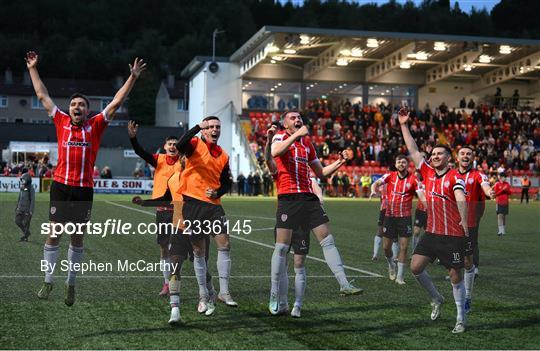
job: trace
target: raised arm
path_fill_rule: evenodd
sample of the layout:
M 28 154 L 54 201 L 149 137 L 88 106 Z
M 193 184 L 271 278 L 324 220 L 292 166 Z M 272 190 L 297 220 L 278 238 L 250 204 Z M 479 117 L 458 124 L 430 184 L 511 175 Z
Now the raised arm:
M 134 121 L 129 121 L 127 129 L 131 144 L 135 153 L 146 162 L 151 165 L 155 168 L 157 166 L 157 162 L 153 155 L 148 152 L 141 147 L 136 137 L 138 126 Z
M 416 143 L 410 132 L 408 125 L 408 121 L 410 116 L 410 112 L 403 108 L 398 112 L 399 121 L 401 128 L 402 134 L 411 158 L 415 165 L 417 169 L 423 160 L 423 156 L 419 151 Z
M 272 143 L 272 139 L 276 131 L 277 127 L 276 125 L 271 125 L 269 129 L 267 131 L 267 140 L 266 142 L 264 151 L 265 161 L 269 170 L 271 174 L 275 174 L 277 171 L 277 165 L 272 156 L 271 147 Z
M 311 168 L 315 174 L 319 179 L 323 179 L 331 175 L 335 172 L 348 160 L 352 159 L 352 152 L 346 151 L 348 150 L 344 150 L 339 153 L 339 159 L 335 161 L 331 164 L 324 167 L 322 165 L 318 159 L 310 163 Z
M 37 70 L 38 56 L 34 51 L 29 51 L 26 55 L 25 59 L 32 83 L 37 96 L 39 100 L 49 115 L 52 115 L 55 105 L 49 95 L 48 91 L 45 86 L 41 79 Z
M 296 140 L 304 136 L 308 135 L 309 132 L 307 126 L 303 126 L 300 128 L 288 138 L 282 141 L 272 143 L 271 148 L 271 153 L 272 157 L 278 157 L 283 155 L 291 146 Z
M 176 145 L 176 147 L 180 153 L 184 154 L 186 157 L 190 157 L 194 151 L 194 147 L 191 143 L 192 138 L 198 133 L 202 130 L 208 128 L 208 121 L 203 121 L 196 125 L 185 133 L 179 140 Z
M 113 99 L 106 107 L 104 111 L 109 120 L 112 120 L 116 111 L 122 104 L 128 96 L 140 74 L 146 69 L 146 63 L 141 59 L 135 58 L 133 65 L 129 64 L 130 71 L 131 73 L 129 77 L 120 89 L 118 90 Z

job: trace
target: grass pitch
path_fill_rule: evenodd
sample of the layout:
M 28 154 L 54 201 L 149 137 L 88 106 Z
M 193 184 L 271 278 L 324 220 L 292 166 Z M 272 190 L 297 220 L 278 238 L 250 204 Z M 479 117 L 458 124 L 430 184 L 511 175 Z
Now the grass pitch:
M 169 313 L 168 300 L 157 296 L 162 283 L 161 273 L 93 272 L 78 276 L 76 304 L 70 308 L 63 304 L 63 288 L 66 272 L 56 272 L 55 288 L 49 301 L 37 300 L 36 293 L 43 279 L 39 264 L 45 236 L 39 234 L 41 223 L 48 221 L 48 194 L 39 194 L 28 243 L 19 243 L 20 232 L 14 223 L 14 210 L 17 194 L 0 194 L 0 201 L 0 311 L 0 349 L 114 349 L 119 348 L 142 349 L 537 349 L 540 344 L 540 232 L 538 223 L 540 205 L 511 203 L 506 237 L 499 239 L 496 235 L 496 220 L 493 202 L 489 202 L 480 229 L 481 268 L 474 290 L 473 310 L 469 316 L 467 333 L 460 335 L 450 334 L 456 318 L 450 282 L 444 280 L 445 270 L 439 266 L 430 266 L 429 272 L 446 299 L 441 318 L 433 323 L 429 318 L 430 308 L 427 295 L 407 272 L 405 286 L 399 286 L 387 279 L 385 261 L 371 262 L 371 255 L 378 214 L 378 201 L 328 200 L 325 205 L 331 220 L 331 228 L 349 275 L 355 279 L 355 284 L 365 289 L 364 296 L 338 297 L 339 288 L 326 264 L 317 260 L 324 257 L 313 236 L 310 254 L 315 258 L 307 260 L 308 279 L 302 318 L 271 317 L 267 311 L 271 251 L 276 199 L 228 197 L 224 199 L 225 210 L 230 220 L 251 219 L 254 231 L 248 235 L 238 235 L 232 239 L 232 266 L 231 291 L 240 306 L 235 309 L 219 304 L 213 317 L 200 316 L 196 311 L 197 288 L 191 263 L 184 264 L 181 299 L 182 324 L 174 328 L 167 324 Z M 154 235 L 112 235 L 105 237 L 87 236 L 84 261 L 111 262 L 121 260 L 158 262 L 159 250 Z M 155 221 L 151 210 L 135 207 L 129 201 L 131 196 L 97 195 L 94 204 L 92 222 L 115 218 L 134 223 Z M 289 266 L 290 288 L 289 301 L 293 301 L 294 271 Z M 63 238 L 59 260 L 66 259 L 68 240 Z M 209 269 L 216 276 L 214 247 Z

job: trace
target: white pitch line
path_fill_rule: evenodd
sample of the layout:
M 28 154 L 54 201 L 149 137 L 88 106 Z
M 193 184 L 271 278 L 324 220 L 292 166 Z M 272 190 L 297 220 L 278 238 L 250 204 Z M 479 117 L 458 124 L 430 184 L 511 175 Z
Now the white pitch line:
M 105 275 L 101 276 L 89 275 L 78 275 L 77 279 L 83 278 L 90 279 L 163 279 L 163 275 L 155 276 L 141 276 L 119 275 Z M 43 275 L 0 275 L 0 279 L 34 279 L 43 278 Z M 230 278 L 233 279 L 268 279 L 272 277 L 269 275 L 259 275 L 255 276 L 243 275 L 237 276 L 231 275 Z M 332 275 L 308 275 L 307 278 L 336 278 Z M 374 276 L 366 275 L 356 275 L 348 277 L 352 278 L 375 278 Z M 194 279 L 197 278 L 193 275 L 182 275 L 181 278 L 189 278 Z M 55 276 L 55 278 L 67 278 L 67 276 Z M 294 275 L 290 275 L 288 279 L 294 279 Z
M 345 265 L 342 266 L 345 268 L 354 271 L 366 274 L 370 276 L 380 278 L 384 276 L 376 273 Z M 106 200 L 105 202 L 116 206 L 128 209 L 147 214 L 151 215 L 155 215 L 155 213 L 148 211 L 142 210 L 128 206 L 127 206 Z M 269 248 L 274 249 L 274 245 L 271 245 L 252 240 L 233 235 L 230 235 L 230 237 L 251 243 Z M 307 255 L 306 258 L 314 260 L 320 262 L 326 263 L 327 262 L 323 259 L 309 255 Z M 242 216 L 248 218 L 255 218 L 257 217 L 246 216 Z M 268 230 L 270 229 L 260 228 L 260 230 Z M 259 217 L 260 219 L 264 218 L 268 219 L 268 217 Z M 234 217 L 240 217 L 239 215 Z

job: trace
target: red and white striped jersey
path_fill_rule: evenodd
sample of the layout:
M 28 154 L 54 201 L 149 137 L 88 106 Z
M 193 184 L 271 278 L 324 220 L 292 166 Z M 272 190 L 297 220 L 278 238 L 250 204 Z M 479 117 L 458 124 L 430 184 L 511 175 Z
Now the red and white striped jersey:
M 426 232 L 438 235 L 442 235 L 464 237 L 464 231 L 461 223 L 461 217 L 457 205 L 454 191 L 459 189 L 465 192 L 465 186 L 464 182 L 459 176 L 458 172 L 454 169 L 448 170 L 443 174 L 437 175 L 436 170 L 423 161 L 419 168 L 425 186 L 425 191 L 427 206 L 428 222 L 427 220 Z
M 489 181 L 486 175 L 476 169 L 472 169 L 464 173 L 458 172 L 459 175 L 463 180 L 465 184 L 465 193 L 468 205 L 468 227 L 472 228 L 477 226 L 484 208 L 485 195 L 482 189 L 482 185 L 489 185 Z
M 407 217 L 411 216 L 412 208 L 412 201 L 417 188 L 417 177 L 408 172 L 404 178 L 400 177 L 399 172 L 395 171 L 383 175 L 381 179 L 387 186 L 387 191 L 388 193 L 387 198 L 388 206 L 387 204 L 386 216 L 393 217 Z
M 278 172 L 277 177 L 277 185 L 278 195 L 296 193 L 313 193 L 310 176 L 310 163 L 318 161 L 315 149 L 309 138 L 303 137 L 295 141 L 285 153 L 279 157 L 275 157 Z M 291 136 L 285 131 L 280 131 L 274 135 L 272 143 L 278 143 L 283 141 Z
M 93 170 L 101 139 L 103 133 L 108 124 L 104 111 L 84 121 L 81 126 L 72 125 L 70 116 L 55 107 L 52 114 L 52 119 L 55 125 L 58 143 L 58 161 L 56 169 L 54 173 L 54 181 L 71 186 L 84 187 L 93 187 Z

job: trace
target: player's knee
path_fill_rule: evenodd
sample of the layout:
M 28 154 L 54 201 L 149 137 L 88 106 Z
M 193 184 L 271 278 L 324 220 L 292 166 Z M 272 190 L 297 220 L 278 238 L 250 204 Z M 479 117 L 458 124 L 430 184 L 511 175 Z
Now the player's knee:
M 289 245 L 282 243 L 275 243 L 275 245 L 274 252 L 278 254 L 280 256 L 284 256 L 287 254 L 289 247 Z
M 330 234 L 328 235 L 320 241 L 320 245 L 322 248 L 335 246 L 335 244 L 334 240 L 333 235 Z

